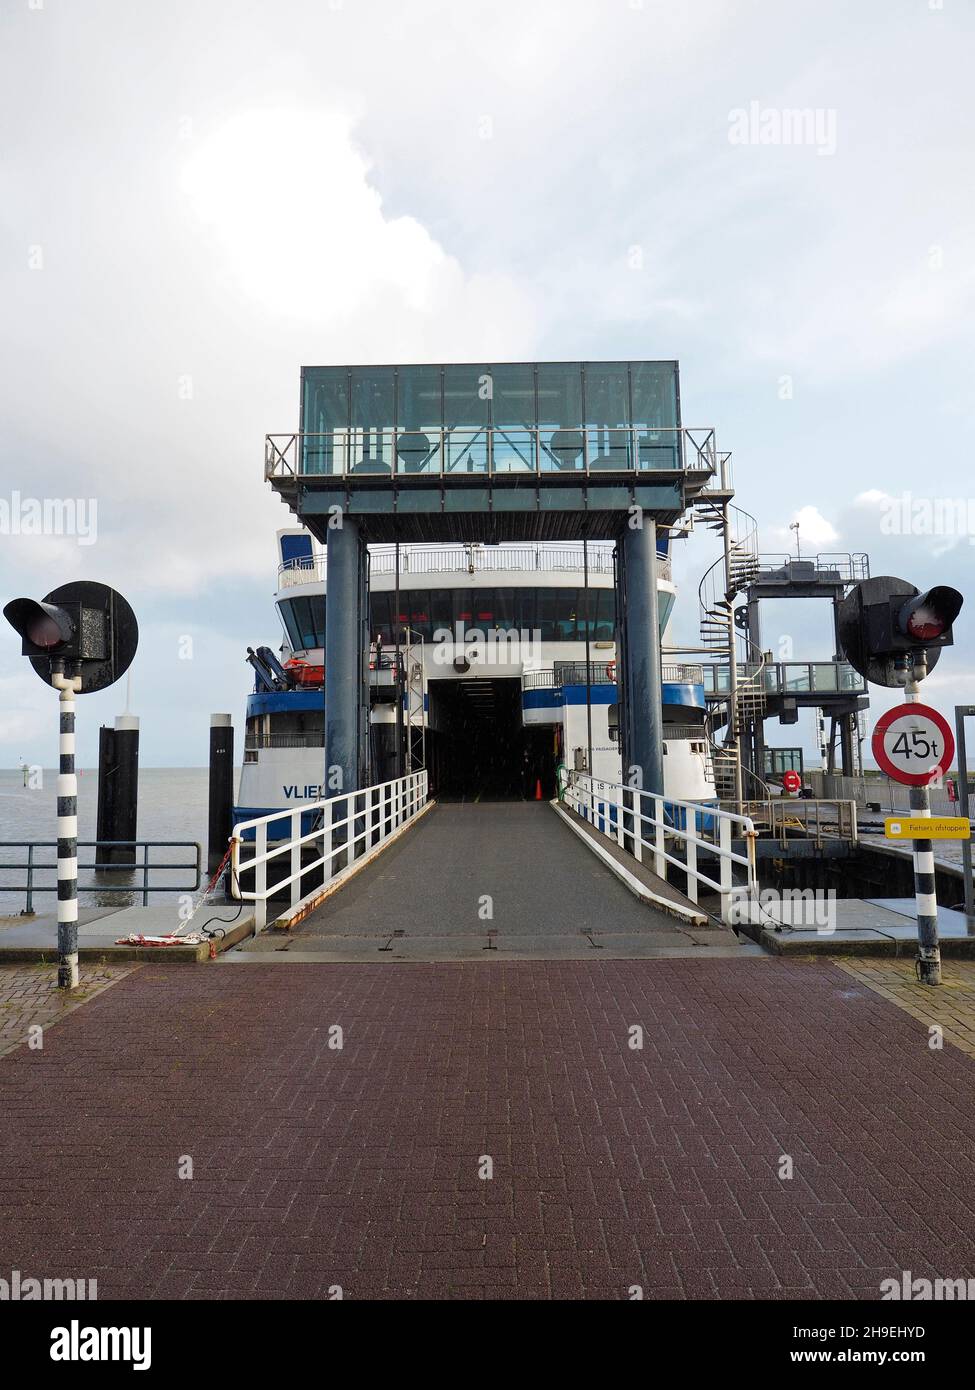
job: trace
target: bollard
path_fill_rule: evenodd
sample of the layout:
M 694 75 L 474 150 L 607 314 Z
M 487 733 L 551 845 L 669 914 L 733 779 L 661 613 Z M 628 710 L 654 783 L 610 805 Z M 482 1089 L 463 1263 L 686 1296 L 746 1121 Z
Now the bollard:
M 217 871 L 226 852 L 232 828 L 233 803 L 234 733 L 231 714 L 212 714 L 210 722 L 208 842 L 208 874 L 212 875 Z
M 114 729 L 102 725 L 99 731 L 99 756 L 96 833 L 96 859 L 99 863 L 122 867 L 132 867 L 136 861 L 136 845 L 101 848 L 105 841 L 135 841 L 137 837 L 138 795 L 139 718 L 125 713 L 116 717 Z

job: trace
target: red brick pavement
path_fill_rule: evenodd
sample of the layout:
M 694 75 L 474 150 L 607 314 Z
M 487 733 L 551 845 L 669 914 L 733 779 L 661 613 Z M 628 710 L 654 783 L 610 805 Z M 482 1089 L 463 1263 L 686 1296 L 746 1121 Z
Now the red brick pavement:
M 722 959 L 488 964 L 144 967 L 63 1020 L 38 1053 L 24 1049 L 0 1059 L 0 1275 L 98 1278 L 100 1297 L 323 1297 L 337 1284 L 347 1297 L 624 1297 L 634 1284 L 652 1298 L 877 1297 L 880 1280 L 909 1268 L 914 1276 L 975 1278 L 973 1060 L 951 1047 L 930 1051 L 925 1026 L 828 963 Z M 333 1023 L 345 1030 L 342 1051 L 327 1046 Z M 645 1029 L 643 1050 L 627 1046 L 634 1023 Z M 176 1175 L 183 1154 L 194 1159 L 193 1180 Z M 480 1156 L 493 1158 L 493 1179 L 478 1178 Z M 792 1180 L 778 1177 L 782 1154 L 794 1161 Z

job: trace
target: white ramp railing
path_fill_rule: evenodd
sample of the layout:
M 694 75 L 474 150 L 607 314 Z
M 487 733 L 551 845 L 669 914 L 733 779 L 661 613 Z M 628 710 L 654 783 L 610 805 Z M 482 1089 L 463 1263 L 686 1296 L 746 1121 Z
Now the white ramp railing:
M 320 894 L 365 856 L 372 853 L 420 812 L 428 800 L 428 773 L 424 769 L 401 778 L 316 802 L 299 804 L 277 813 L 241 822 L 234 826 L 232 852 L 234 896 L 255 903 L 255 932 L 265 929 L 268 898 L 289 896 L 291 913 Z M 309 893 L 301 894 L 302 879 L 314 885 Z M 282 874 L 269 873 L 268 868 L 277 860 Z M 243 887 L 242 878 L 253 873 L 253 883 Z
M 579 815 L 641 862 L 646 860 L 658 877 L 667 881 L 671 867 L 686 875 L 686 895 L 697 904 L 701 887 L 720 896 L 722 921 L 732 925 L 737 916 L 734 904 L 744 898 L 750 900 L 757 894 L 754 848 L 756 833 L 752 820 L 708 805 L 685 802 L 605 781 L 574 771 L 570 775 L 563 799 Z M 709 862 L 710 874 L 699 867 L 699 856 L 717 860 L 717 869 Z M 733 840 L 744 839 L 746 854 L 734 850 Z M 672 852 L 683 847 L 683 857 Z M 736 865 L 739 871 L 739 883 L 735 882 Z

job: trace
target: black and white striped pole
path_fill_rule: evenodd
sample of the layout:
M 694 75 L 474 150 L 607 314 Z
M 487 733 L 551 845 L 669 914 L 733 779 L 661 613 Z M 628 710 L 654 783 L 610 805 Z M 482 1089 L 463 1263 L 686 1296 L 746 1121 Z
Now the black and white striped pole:
M 933 843 L 930 838 L 921 839 L 915 838 L 913 842 L 913 858 L 916 914 L 918 935 L 918 959 L 917 970 L 919 982 L 939 986 L 942 982 Z M 930 820 L 930 788 L 926 785 L 909 787 L 909 805 L 913 818 Z M 920 699 L 918 683 L 927 673 L 925 652 L 914 653 L 912 676 L 905 690 L 906 704 L 918 704 Z
M 63 671 L 52 670 L 51 683 L 59 692 L 59 773 L 57 781 L 57 912 L 58 934 L 58 988 L 73 989 L 79 984 L 78 946 L 78 904 L 77 889 L 78 867 L 77 846 L 78 836 L 75 725 L 75 696 L 81 689 L 81 675 L 65 676 Z
M 59 691 L 59 772 L 57 782 L 57 864 L 58 988 L 76 989 L 79 979 L 78 922 L 78 818 L 75 729 L 75 696 L 108 688 L 128 669 L 138 646 L 138 627 L 132 608 L 122 596 L 108 586 L 92 581 L 77 581 L 56 588 L 41 601 L 25 598 L 13 599 L 3 607 L 4 615 L 22 639 L 22 651 L 41 680 Z
M 920 701 L 918 685 L 928 672 L 923 648 L 914 653 L 898 656 L 897 661 L 904 678 L 905 702 L 884 712 L 875 726 L 871 745 L 877 765 L 892 779 L 909 787 L 910 817 L 892 817 L 884 823 L 887 838 L 912 841 L 916 917 L 918 938 L 917 975 L 921 984 L 940 985 L 941 971 L 933 832 L 943 833 L 946 828 L 942 817 L 935 826 L 930 807 L 930 785 L 939 784 L 951 766 L 955 745 L 950 727 L 940 712 Z

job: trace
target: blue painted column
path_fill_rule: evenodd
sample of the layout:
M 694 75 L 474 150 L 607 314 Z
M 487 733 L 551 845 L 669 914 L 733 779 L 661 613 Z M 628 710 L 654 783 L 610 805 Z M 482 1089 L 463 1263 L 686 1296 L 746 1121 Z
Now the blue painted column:
M 623 782 L 658 795 L 663 795 L 663 723 L 656 557 L 656 523 L 647 513 L 642 513 L 642 528 L 626 528 L 621 542 L 624 642 L 626 718 L 623 754 Z
M 365 551 L 356 522 L 343 516 L 341 526 L 328 530 L 326 546 L 325 718 L 325 764 L 322 794 L 325 798 L 359 789 L 361 712 L 363 705 L 363 651 L 361 643 L 361 601 L 364 581 Z

